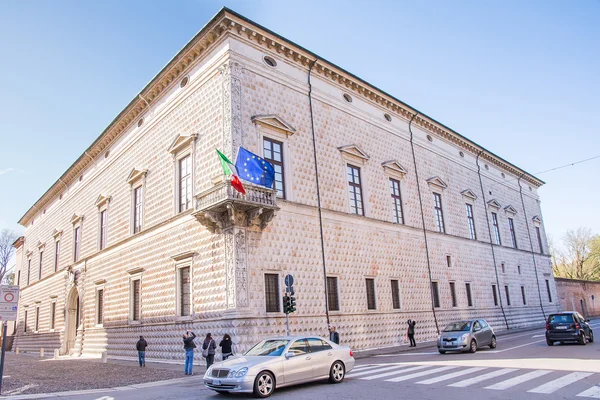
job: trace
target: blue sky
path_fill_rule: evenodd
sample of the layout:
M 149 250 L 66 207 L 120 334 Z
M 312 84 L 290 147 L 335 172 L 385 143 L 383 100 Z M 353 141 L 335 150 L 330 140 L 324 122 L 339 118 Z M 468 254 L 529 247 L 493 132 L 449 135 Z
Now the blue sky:
M 225 5 L 331 61 L 433 117 L 527 171 L 533 173 L 600 155 L 600 129 L 595 119 L 600 109 L 600 1 L 399 1 L 124 1 L 50 1 L 7 0 L 0 2 L 0 73 L 3 78 L 0 100 L 0 228 L 21 229 L 16 222 L 89 145 L 139 91 L 220 8 Z M 598 211 L 600 158 L 578 165 L 538 175 L 548 183 L 540 190 L 546 230 L 557 239 L 568 229 L 586 225 L 600 234 L 600 215 Z

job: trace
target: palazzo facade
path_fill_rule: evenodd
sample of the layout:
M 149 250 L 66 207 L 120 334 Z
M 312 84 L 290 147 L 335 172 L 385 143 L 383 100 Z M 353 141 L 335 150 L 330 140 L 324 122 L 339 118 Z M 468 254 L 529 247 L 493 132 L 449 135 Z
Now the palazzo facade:
M 149 358 L 183 359 L 181 334 L 188 330 L 217 337 L 229 332 L 241 351 L 265 337 L 285 334 L 285 316 L 282 311 L 283 277 L 293 274 L 298 310 L 290 318 L 291 333 L 327 336 L 328 322 L 336 326 L 343 342 L 358 350 L 402 344 L 407 319 L 417 320 L 417 340 L 431 340 L 451 320 L 474 317 L 486 318 L 497 331 L 543 323 L 545 316 L 559 309 L 538 194 L 542 181 L 390 95 L 294 43 L 228 9 L 222 10 L 165 66 L 19 221 L 27 230 L 15 244 L 17 257 L 16 279 L 21 288 L 15 345 L 23 351 L 58 350 L 63 354 L 99 354 L 106 351 L 109 357 L 134 357 L 136 337 L 143 334 L 150 345 Z M 270 161 L 277 171 L 274 190 L 244 182 L 247 195 L 238 194 L 223 175 L 215 148 L 234 160 L 240 146 Z

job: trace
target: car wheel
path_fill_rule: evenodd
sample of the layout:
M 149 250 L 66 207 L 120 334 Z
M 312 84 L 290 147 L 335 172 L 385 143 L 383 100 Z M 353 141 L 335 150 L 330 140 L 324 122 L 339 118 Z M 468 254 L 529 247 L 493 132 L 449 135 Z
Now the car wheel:
M 264 371 L 259 373 L 255 380 L 253 393 L 255 397 L 260 398 L 266 398 L 270 396 L 273 392 L 275 388 L 275 383 L 273 375 L 268 372 Z
M 585 333 L 583 332 L 581 332 L 578 343 L 581 345 L 586 345 L 586 340 Z
M 493 336 L 489 347 L 492 349 L 495 349 L 497 347 L 497 343 L 496 338 L 497 337 Z
M 444 354 L 447 352 L 444 350 L 438 350 L 440 354 Z
M 339 361 L 335 361 L 332 365 L 330 369 L 329 380 L 330 383 L 338 383 L 342 382 L 345 376 L 345 368 L 343 363 Z
M 546 339 L 546 340 L 548 346 L 553 346 L 554 344 L 554 342 L 548 339 Z
M 594 342 L 594 337 L 593 332 L 594 331 L 590 330 L 589 335 L 589 342 L 592 343 Z
M 475 340 L 476 339 L 472 339 L 470 345 L 469 352 L 471 353 L 475 353 L 477 350 L 477 344 Z

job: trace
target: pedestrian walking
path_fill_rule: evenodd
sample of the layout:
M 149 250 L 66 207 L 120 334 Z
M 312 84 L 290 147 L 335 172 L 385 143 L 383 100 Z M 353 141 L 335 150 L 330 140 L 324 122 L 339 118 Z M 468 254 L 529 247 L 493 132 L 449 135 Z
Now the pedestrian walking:
M 185 375 L 192 375 L 193 364 L 194 356 L 194 348 L 197 348 L 193 340 L 197 337 L 193 332 L 187 331 L 183 336 L 184 349 L 186 353 L 185 358 Z
M 336 330 L 336 328 L 335 326 L 331 326 L 330 329 L 330 341 L 335 342 L 333 343 L 339 344 L 340 340 L 339 338 L 339 334 Z
M 216 344 L 212 337 L 211 333 L 208 333 L 206 336 L 202 346 L 202 355 L 206 360 L 207 366 L 207 370 L 214 362 L 216 348 Z
M 410 346 L 408 347 L 416 347 L 416 343 L 414 338 L 416 321 L 408 319 L 407 324 L 408 324 L 407 335 L 408 337 L 410 342 Z
M 144 337 L 140 335 L 140 337 L 137 343 L 136 344 L 136 348 L 138 352 L 138 356 L 139 364 L 140 367 L 145 367 L 145 351 L 148 346 L 148 344 L 144 338 Z
M 219 344 L 219 348 L 220 346 L 221 348 L 223 359 L 223 361 L 232 356 L 233 354 L 232 348 L 233 344 L 233 343 L 229 334 L 225 334 Z

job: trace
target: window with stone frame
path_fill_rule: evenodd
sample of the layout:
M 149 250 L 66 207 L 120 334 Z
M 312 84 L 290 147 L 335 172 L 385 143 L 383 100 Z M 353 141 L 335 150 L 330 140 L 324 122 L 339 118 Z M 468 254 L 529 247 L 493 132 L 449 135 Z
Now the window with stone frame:
M 543 254 L 543 247 L 542 243 L 541 232 L 540 227 L 537 227 L 536 225 L 535 230 L 536 228 L 536 233 L 539 249 L 539 253 L 542 254 Z
M 492 285 L 492 290 L 493 294 L 494 306 L 498 306 L 498 299 L 497 286 L 493 284 Z
M 401 309 L 400 293 L 399 286 L 399 281 L 397 280 L 391 280 L 392 301 L 392 308 L 395 309 Z
M 60 247 L 60 240 L 56 240 L 55 242 L 55 246 L 54 265 L 54 270 L 55 272 L 58 271 L 59 265 Z
M 521 286 L 521 290 L 523 305 L 526 305 L 527 303 L 526 299 L 525 286 Z
M 402 200 L 400 188 L 400 183 L 397 179 L 390 178 L 390 187 L 393 209 L 393 222 L 399 224 L 404 224 L 404 218 L 403 213 Z
M 362 192 L 362 188 L 360 168 L 347 163 L 348 188 L 349 192 L 349 198 L 351 213 L 358 215 L 364 216 L 363 197 Z
M 56 307 L 56 303 L 54 300 L 50 305 L 50 330 L 54 330 L 55 328 L 55 323 Z
M 143 186 L 141 185 L 134 188 L 133 191 L 133 234 L 139 233 L 142 229 L 142 223 L 143 201 Z
M 96 324 L 98 325 L 102 325 L 103 323 L 104 309 L 103 311 L 104 305 L 104 289 L 97 289 L 96 292 Z
M 42 278 L 43 260 L 43 256 L 44 252 L 42 251 L 40 251 L 39 254 L 39 265 L 38 276 L 38 280 L 41 280 Z
M 107 241 L 107 229 L 108 225 L 107 216 L 108 211 L 109 210 L 105 209 L 99 213 L 99 230 L 100 228 L 99 237 L 99 249 L 102 250 L 106 247 Z
M 178 160 L 178 211 L 181 212 L 185 211 L 191 208 L 192 204 L 192 159 L 191 154 L 189 154 Z
M 512 218 L 508 218 L 509 227 L 511 236 L 512 243 L 512 247 L 516 249 L 517 247 L 517 243 L 516 234 L 515 230 L 514 221 Z
M 27 285 L 31 284 L 30 283 L 31 267 L 31 259 L 28 259 L 28 263 L 27 276 Z
M 436 220 L 436 224 L 437 228 L 440 233 L 445 233 L 445 225 L 443 213 L 442 202 L 441 194 L 433 192 L 434 200 L 434 208 Z
M 497 213 L 493 212 L 491 213 L 492 217 L 493 227 L 494 237 L 494 241 L 496 245 L 501 245 L 501 239 L 499 227 L 498 218 Z
M 28 310 L 25 310 L 24 313 L 24 319 L 23 332 L 26 333 L 28 332 Z
M 284 164 L 283 143 L 263 136 L 263 158 L 273 165 L 275 173 L 274 187 L 277 192 L 277 196 L 283 199 L 286 199 Z
M 450 288 L 451 298 L 452 303 L 452 307 L 457 307 L 457 299 L 455 287 L 455 282 L 450 282 L 449 284 Z
M 466 203 L 466 209 L 468 221 L 470 239 L 475 240 L 477 239 L 476 230 L 474 219 L 474 214 L 472 205 L 468 203 Z
M 20 286 L 20 282 L 21 270 L 18 270 L 17 273 L 17 286 Z
M 467 298 L 467 303 L 468 307 L 472 307 L 473 306 L 473 302 L 471 288 L 471 283 L 465 283 L 465 287 Z
M 433 304 L 435 308 L 440 308 L 440 300 L 438 283 L 437 281 L 433 281 L 432 283 L 431 281 L 431 287 Z
M 327 289 L 328 305 L 329 311 L 339 311 L 340 309 L 339 299 L 338 284 L 338 277 L 327 277 Z
M 35 317 L 34 332 L 39 332 L 39 314 L 40 308 L 38 307 L 36 307 L 35 313 Z
M 74 241 L 73 256 L 74 262 L 78 262 L 80 254 L 81 234 L 81 226 L 77 226 L 74 230 Z
M 546 284 L 548 299 L 549 302 L 552 303 L 552 296 L 550 286 L 549 280 L 547 279 L 545 280 Z
M 367 309 L 370 310 L 376 310 L 377 307 L 376 302 L 375 284 L 375 280 L 372 278 L 366 278 L 366 282 L 367 304 Z
M 508 306 L 512 305 L 511 304 L 510 297 L 509 286 L 507 285 L 506 284 L 505 289 L 506 301 Z
M 130 319 L 133 321 L 139 321 L 141 318 L 141 279 L 132 279 L 131 282 L 131 312 Z
M 264 275 L 265 279 L 265 292 L 266 308 L 266 312 L 270 313 L 275 312 L 281 312 L 280 303 L 279 274 L 268 274 L 268 273 Z
M 178 273 L 179 299 L 179 316 L 189 316 L 192 314 L 191 299 L 191 278 L 190 274 L 191 268 L 189 265 L 177 269 Z

